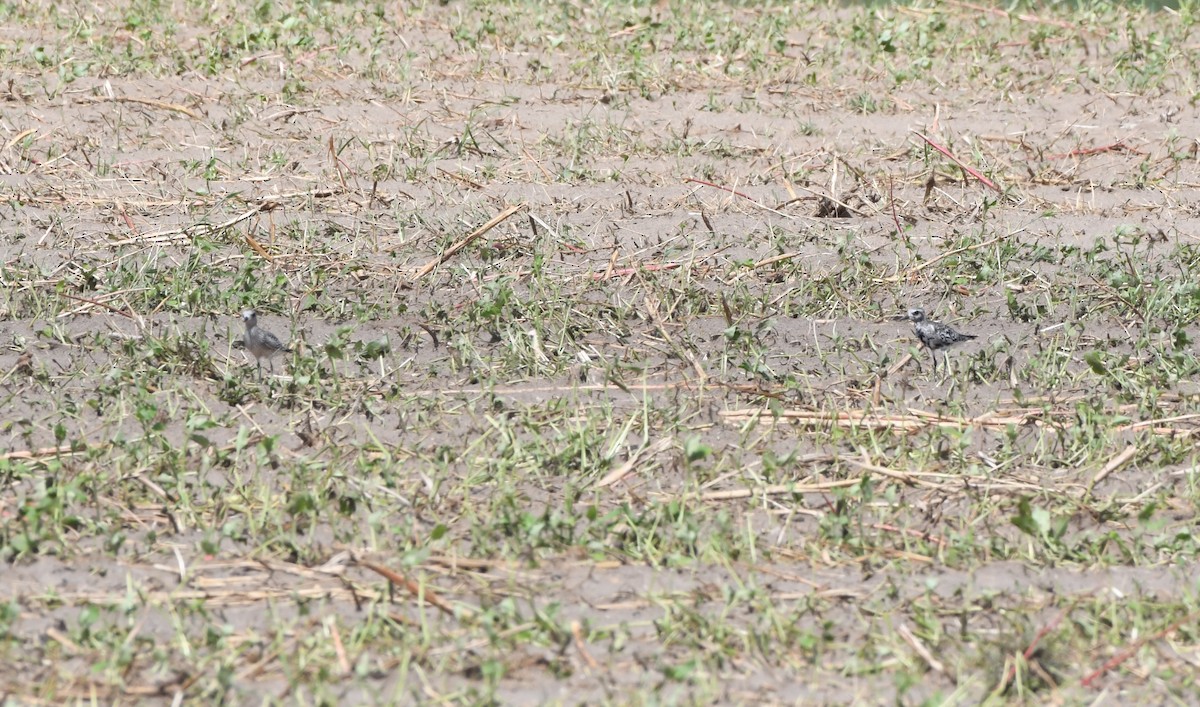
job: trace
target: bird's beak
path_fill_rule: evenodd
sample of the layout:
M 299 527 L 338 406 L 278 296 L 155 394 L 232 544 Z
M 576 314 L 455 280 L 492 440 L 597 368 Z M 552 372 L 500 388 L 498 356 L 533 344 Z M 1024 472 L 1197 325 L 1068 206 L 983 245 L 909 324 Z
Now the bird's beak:
M 892 317 L 892 321 L 897 321 L 908 320 L 909 318 L 908 313 L 902 313 Z

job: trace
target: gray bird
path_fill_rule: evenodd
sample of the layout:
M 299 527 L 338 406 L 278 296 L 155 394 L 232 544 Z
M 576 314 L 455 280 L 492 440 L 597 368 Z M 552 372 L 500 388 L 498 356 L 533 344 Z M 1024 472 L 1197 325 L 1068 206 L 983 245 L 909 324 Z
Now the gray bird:
M 922 345 L 931 352 L 935 373 L 937 368 L 937 352 L 947 349 L 957 344 L 977 338 L 977 335 L 964 334 L 945 324 L 927 319 L 924 310 L 919 308 L 912 308 L 908 312 L 905 318 L 914 323 L 914 333 Z M 946 364 L 948 368 L 948 352 Z
M 261 362 L 265 357 L 271 366 L 271 371 L 273 375 L 273 358 L 280 353 L 293 351 L 282 343 L 275 335 L 258 326 L 256 310 L 247 310 L 242 313 L 242 318 L 245 324 L 244 344 L 246 349 L 255 357 L 258 368 L 258 376 L 261 381 Z

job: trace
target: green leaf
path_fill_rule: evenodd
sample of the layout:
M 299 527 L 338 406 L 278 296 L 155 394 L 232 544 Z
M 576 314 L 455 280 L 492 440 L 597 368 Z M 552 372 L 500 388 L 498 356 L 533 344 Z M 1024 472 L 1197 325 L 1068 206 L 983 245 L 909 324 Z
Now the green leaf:
M 702 442 L 699 436 L 692 436 L 685 442 L 684 447 L 685 455 L 688 462 L 694 462 L 712 455 L 712 448 Z
M 668 666 L 663 669 L 663 674 L 667 679 L 677 681 L 686 681 L 696 672 L 698 665 L 696 658 L 676 666 Z
M 1013 525 L 1028 535 L 1035 536 L 1039 535 L 1037 524 L 1033 517 L 1032 509 L 1028 498 L 1021 498 L 1018 504 L 1018 513 L 1011 518 Z
M 1050 536 L 1051 524 L 1051 515 L 1045 508 L 1037 507 L 1032 510 L 1032 518 L 1036 526 L 1038 533 L 1041 537 L 1046 538 Z

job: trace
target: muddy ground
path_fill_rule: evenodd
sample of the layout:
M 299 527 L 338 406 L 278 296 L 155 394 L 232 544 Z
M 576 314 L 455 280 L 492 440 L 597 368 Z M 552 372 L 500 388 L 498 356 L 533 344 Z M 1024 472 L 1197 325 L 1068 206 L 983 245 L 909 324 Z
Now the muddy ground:
M 957 3 L 909 8 L 533 6 L 449 4 L 40 6 L 7 9 L 0 38 L 10 62 L 0 113 L 3 214 L 0 218 L 0 538 L 3 542 L 0 693 L 20 703 L 208 701 L 502 703 L 866 703 L 1191 700 L 1196 665 L 1194 467 L 1197 282 L 1197 119 L 1189 16 L 1107 8 L 1066 15 L 1010 15 Z M 898 314 L 915 305 L 976 336 L 937 373 Z M 295 347 L 261 383 L 239 342 L 244 308 Z M 992 181 L 972 177 L 931 142 Z

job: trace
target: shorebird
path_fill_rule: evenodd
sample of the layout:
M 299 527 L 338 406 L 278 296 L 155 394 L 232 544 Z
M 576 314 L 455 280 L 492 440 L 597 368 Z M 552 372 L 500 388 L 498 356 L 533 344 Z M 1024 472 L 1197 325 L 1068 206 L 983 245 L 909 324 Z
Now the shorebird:
M 924 309 L 914 308 L 907 311 L 907 315 L 899 318 L 910 320 L 914 325 L 914 333 L 922 345 L 931 352 L 935 373 L 937 368 L 937 352 L 944 350 L 963 342 L 977 338 L 975 335 L 961 333 L 948 325 L 927 319 Z M 945 367 L 948 367 L 948 352 L 947 354 Z
M 273 357 L 283 352 L 290 352 L 292 349 L 283 344 L 275 335 L 258 326 L 256 310 L 247 310 L 242 313 L 242 318 L 245 324 L 244 344 L 246 349 L 255 357 L 258 368 L 258 376 L 261 381 L 261 362 L 265 357 L 271 366 L 271 371 L 273 375 Z

